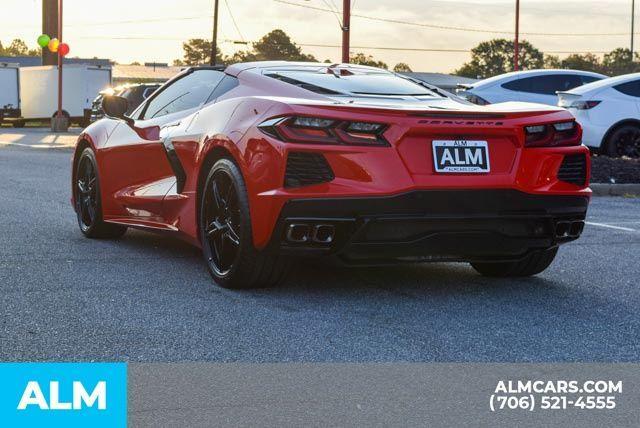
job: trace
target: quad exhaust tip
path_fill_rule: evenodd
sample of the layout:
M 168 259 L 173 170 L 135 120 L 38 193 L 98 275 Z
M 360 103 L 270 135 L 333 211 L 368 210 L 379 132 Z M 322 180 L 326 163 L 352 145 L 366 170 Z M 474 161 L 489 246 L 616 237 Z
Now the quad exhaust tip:
M 324 245 L 331 244 L 335 238 L 335 226 L 330 224 L 317 224 L 313 225 L 304 223 L 290 223 L 286 230 L 286 238 L 288 242 L 297 244 L 310 243 L 310 242 Z
M 555 232 L 556 238 L 574 238 L 579 237 L 582 232 L 584 228 L 584 221 L 560 221 L 556 223 Z
M 306 224 L 297 224 L 293 223 L 288 226 L 286 234 L 287 241 L 294 243 L 305 243 L 309 241 L 311 237 L 311 229 L 310 225 Z
M 335 235 L 335 228 L 333 225 L 325 224 L 319 224 L 314 226 L 313 231 L 312 238 L 313 242 L 323 244 L 329 244 L 333 242 Z

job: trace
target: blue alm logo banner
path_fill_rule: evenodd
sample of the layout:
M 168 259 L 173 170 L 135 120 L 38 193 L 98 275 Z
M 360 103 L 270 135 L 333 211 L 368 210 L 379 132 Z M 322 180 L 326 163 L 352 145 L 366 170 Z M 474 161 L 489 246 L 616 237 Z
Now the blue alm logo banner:
M 0 424 L 4 427 L 104 427 L 117 428 L 126 426 L 127 404 L 127 365 L 123 363 L 0 363 Z

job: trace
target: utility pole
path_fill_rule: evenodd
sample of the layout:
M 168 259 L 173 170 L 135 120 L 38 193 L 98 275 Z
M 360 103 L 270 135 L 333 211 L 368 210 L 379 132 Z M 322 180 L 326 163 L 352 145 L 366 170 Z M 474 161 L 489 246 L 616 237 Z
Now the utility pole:
M 349 63 L 350 57 L 350 27 L 351 5 L 351 0 L 343 0 L 343 10 L 342 33 L 342 63 Z
M 515 31 L 514 54 L 514 71 L 519 71 L 519 24 L 520 4 L 520 0 L 516 0 L 515 27 Z
M 218 19 L 219 0 L 214 0 L 214 10 L 213 35 L 212 40 L 211 51 L 210 66 L 216 66 L 217 46 Z
M 42 34 L 50 35 L 51 38 L 58 38 L 60 41 L 58 26 L 58 0 L 42 0 Z M 57 55 L 45 47 L 42 50 L 42 65 L 57 65 Z
M 632 0 L 632 4 L 631 25 L 631 39 L 630 46 L 631 56 L 631 60 L 633 63 L 634 53 L 634 35 L 635 29 L 634 31 L 635 21 L 635 0 Z

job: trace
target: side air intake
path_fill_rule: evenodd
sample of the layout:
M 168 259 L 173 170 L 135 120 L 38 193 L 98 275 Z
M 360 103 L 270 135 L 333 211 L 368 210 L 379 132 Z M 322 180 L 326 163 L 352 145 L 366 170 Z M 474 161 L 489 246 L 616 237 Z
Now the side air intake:
M 304 152 L 291 152 L 288 154 L 284 185 L 289 188 L 307 186 L 331 181 L 335 178 L 334 174 L 324 156 L 320 153 Z
M 586 156 L 583 154 L 579 154 L 575 155 L 569 155 L 565 156 L 558 172 L 558 179 L 566 182 L 580 186 L 584 186 L 587 180 L 586 173 Z

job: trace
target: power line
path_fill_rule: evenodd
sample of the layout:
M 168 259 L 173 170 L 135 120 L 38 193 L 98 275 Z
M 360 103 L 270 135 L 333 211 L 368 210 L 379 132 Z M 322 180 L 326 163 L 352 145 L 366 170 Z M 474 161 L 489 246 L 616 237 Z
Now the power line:
M 391 47 L 393 46 L 351 46 L 352 49 L 392 51 L 421 52 L 463 53 L 470 53 L 472 49 L 423 48 Z M 95 36 L 87 36 L 82 39 L 105 40 L 133 40 L 156 41 L 184 41 L 185 37 L 159 37 L 113 36 L 109 37 Z M 577 50 L 571 51 L 549 50 L 542 53 L 555 54 L 582 54 L 586 53 L 601 54 L 609 53 L 609 51 Z M 300 43 L 296 43 L 296 45 L 304 47 L 329 48 L 340 48 L 342 45 L 334 44 Z M 238 44 L 238 40 L 226 39 L 221 42 L 231 44 Z M 253 41 L 248 41 L 244 40 L 240 43 L 245 44 L 256 43 Z
M 95 26 L 129 24 L 150 23 L 172 21 L 200 20 L 209 20 L 213 18 L 213 15 L 207 13 L 207 15 L 176 17 L 148 18 L 131 20 L 109 21 L 89 23 L 76 23 L 66 24 L 67 28 L 68 27 Z
M 353 13 L 352 17 L 382 22 L 406 25 L 435 29 L 444 30 L 460 31 L 493 34 L 505 34 L 512 35 L 513 31 L 481 29 L 476 28 L 449 26 L 412 22 L 402 20 L 378 17 Z M 535 36 L 551 36 L 555 37 L 560 36 L 584 37 L 591 36 L 629 36 L 629 33 L 553 33 L 531 32 L 521 32 L 522 35 Z M 285 0 L 273 0 L 274 2 L 320 11 L 333 13 L 332 10 L 314 6 L 297 3 Z
M 229 5 L 228 0 L 224 0 L 227 9 L 230 15 L 233 24 L 237 31 L 239 35 L 241 40 L 244 42 L 245 40 L 243 35 L 236 21 L 232 11 Z
M 340 27 L 342 27 L 342 23 L 340 19 L 339 12 L 337 9 L 333 10 L 327 0 L 322 0 L 325 5 L 331 9 L 332 9 L 331 11 L 334 16 L 336 19 Z

